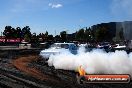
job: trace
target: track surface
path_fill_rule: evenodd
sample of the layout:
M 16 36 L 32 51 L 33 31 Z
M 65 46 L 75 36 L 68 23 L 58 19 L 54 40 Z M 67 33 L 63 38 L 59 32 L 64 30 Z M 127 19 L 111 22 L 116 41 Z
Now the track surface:
M 87 84 L 81 85 L 77 83 L 76 78 L 76 73 L 71 71 L 60 70 L 56 70 L 52 67 L 50 67 L 47 65 L 45 63 L 39 56 L 35 55 L 29 55 L 25 56 L 19 57 L 8 62 L 8 60 L 6 61 L 4 65 L 2 63 L 0 70 L 0 88 L 10 87 L 13 88 L 48 88 L 132 88 L 132 82 L 131 82 L 128 84 Z M 4 66 L 2 67 L 2 64 Z M 12 69 L 14 70 L 11 70 Z

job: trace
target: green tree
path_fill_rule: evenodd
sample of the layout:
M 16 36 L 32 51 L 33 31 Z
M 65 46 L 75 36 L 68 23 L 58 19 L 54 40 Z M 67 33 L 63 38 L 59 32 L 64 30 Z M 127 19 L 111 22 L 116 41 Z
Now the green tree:
M 11 29 L 12 31 L 12 27 L 10 26 L 6 26 L 4 31 L 3 34 L 6 38 L 10 38 L 12 36 Z
M 27 34 L 25 34 L 24 37 L 25 42 L 30 42 L 31 40 L 30 36 Z
M 20 27 L 17 27 L 16 30 L 17 38 L 20 38 L 20 43 L 22 40 L 22 31 Z
M 62 31 L 61 33 L 60 31 L 60 36 L 62 40 L 62 42 L 67 42 L 67 35 L 66 31 Z
M 20 27 L 17 27 L 16 30 L 17 38 L 21 38 L 21 34 L 22 32 Z
M 84 29 L 80 29 L 80 30 L 76 32 L 76 39 L 79 41 L 83 41 L 85 36 L 85 35 L 84 31 L 85 33 Z
M 46 38 L 48 35 L 48 31 L 46 31 L 45 34 Z
M 29 42 L 31 39 L 31 35 L 30 28 L 31 27 L 27 26 L 23 28 L 22 31 L 22 37 L 27 40 L 24 40 Z
M 16 28 L 11 28 L 11 37 L 9 38 L 17 38 L 17 33 L 15 29 Z
M 61 39 L 60 35 L 56 35 L 54 38 L 55 42 L 61 41 Z
M 92 36 L 91 29 L 89 28 L 87 29 L 86 27 L 85 34 L 84 36 L 86 37 L 84 37 L 86 42 L 91 41 Z
M 54 40 L 53 35 L 48 35 L 47 39 L 48 41 L 52 41 L 53 43 Z
M 97 41 L 101 41 L 108 40 L 108 36 L 109 37 L 107 29 L 104 27 L 99 27 L 95 32 L 95 38 Z
M 48 31 L 46 31 L 46 32 L 41 34 L 41 36 L 43 40 L 44 41 L 46 41 L 44 42 L 48 41 Z

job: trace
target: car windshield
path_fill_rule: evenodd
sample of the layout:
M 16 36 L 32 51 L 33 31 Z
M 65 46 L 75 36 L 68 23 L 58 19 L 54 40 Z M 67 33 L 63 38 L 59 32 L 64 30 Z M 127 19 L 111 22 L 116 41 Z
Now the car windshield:
M 63 48 L 68 49 L 69 47 L 69 45 L 67 44 L 53 44 L 52 46 L 51 44 L 51 48 L 58 48 L 56 49 L 60 48 Z

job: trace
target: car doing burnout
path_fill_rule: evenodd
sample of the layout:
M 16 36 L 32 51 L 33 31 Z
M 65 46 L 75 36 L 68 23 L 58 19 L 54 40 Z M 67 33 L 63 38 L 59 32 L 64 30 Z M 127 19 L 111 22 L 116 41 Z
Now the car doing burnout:
M 52 45 L 51 46 L 49 49 L 42 50 L 40 53 L 40 54 L 44 59 L 48 60 L 51 55 L 54 55 L 62 53 L 66 51 L 69 51 L 73 54 L 77 54 L 77 46 L 73 43 L 55 43 Z

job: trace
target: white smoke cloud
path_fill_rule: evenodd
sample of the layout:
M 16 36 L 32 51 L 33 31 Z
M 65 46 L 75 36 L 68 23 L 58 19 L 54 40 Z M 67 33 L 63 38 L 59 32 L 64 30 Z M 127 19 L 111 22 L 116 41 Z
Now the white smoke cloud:
M 132 11 L 131 8 L 132 10 L 132 6 L 131 3 L 132 5 L 132 0 L 112 0 L 112 2 L 111 9 L 113 14 L 118 15 L 124 15 L 132 18 L 131 15 L 132 15 Z
M 49 6 L 52 8 L 59 8 L 63 6 L 62 4 L 55 4 L 49 3 Z
M 81 50 L 80 48 L 77 55 L 74 55 L 67 51 L 63 52 L 58 55 L 54 55 L 50 56 L 49 60 L 48 61 L 49 66 L 54 66 L 56 70 L 57 69 L 72 70 L 77 71 L 77 69 L 81 64 L 82 66 L 85 70 L 87 74 L 92 74 L 92 73 L 96 74 L 100 73 L 109 74 L 131 74 L 132 76 L 132 53 L 128 54 L 124 51 L 119 51 L 111 52 L 107 53 L 101 50 L 94 50 L 90 52 L 85 52 L 85 50 L 81 48 Z

